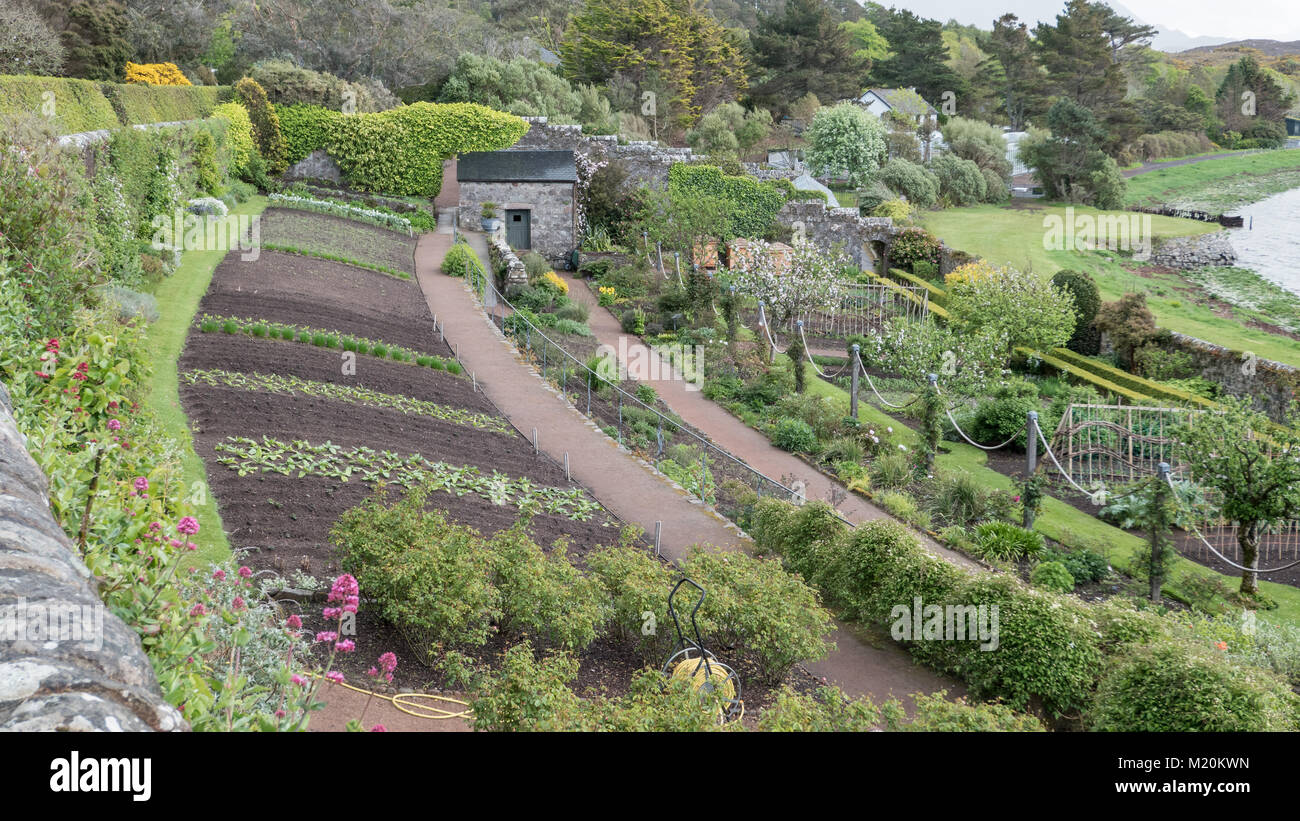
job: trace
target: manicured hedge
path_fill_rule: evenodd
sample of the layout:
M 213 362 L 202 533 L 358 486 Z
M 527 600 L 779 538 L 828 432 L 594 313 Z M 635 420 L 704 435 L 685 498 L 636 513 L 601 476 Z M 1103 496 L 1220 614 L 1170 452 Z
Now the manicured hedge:
M 163 86 L 119 84 L 105 84 L 101 86 L 106 97 L 118 113 L 123 125 L 188 121 L 209 117 L 216 106 L 221 89 L 213 86 Z
M 900 283 L 892 279 L 881 276 L 872 271 L 863 269 L 863 273 L 869 276 L 873 282 L 889 286 L 897 290 L 907 298 L 919 305 L 921 301 L 912 291 L 903 289 Z M 949 321 L 950 315 L 946 309 L 931 298 L 928 302 L 928 308 L 931 314 L 945 323 Z
M 727 201 L 731 207 L 731 234 L 740 237 L 759 238 L 768 231 L 778 212 L 787 200 L 787 195 L 773 182 L 761 182 L 750 176 L 726 176 L 718 166 L 678 164 L 670 167 L 668 174 L 668 193 L 688 192 L 716 197 Z
M 326 149 L 339 165 L 352 188 L 391 195 L 436 196 L 442 185 L 442 160 L 461 152 L 502 150 L 516 143 L 527 132 L 528 124 L 518 117 L 472 103 L 435 104 L 422 102 L 384 112 L 348 115 L 315 107 L 277 106 L 291 163 L 317 149 Z
M 1055 357 L 1096 375 L 1105 380 L 1151 398 L 1165 399 L 1185 403 L 1189 403 L 1208 408 L 1217 407 L 1216 403 L 1197 395 L 1169 386 L 1160 384 L 1107 365 L 1064 348 L 1057 348 L 1052 352 Z
M 948 303 L 948 291 L 913 274 L 897 268 L 890 268 L 889 276 L 902 284 L 919 286 L 925 288 L 929 293 L 929 301 L 931 305 L 938 305 L 946 308 Z
M 0 76 L 0 115 L 27 114 L 42 116 L 47 114 L 45 92 L 53 93 L 55 130 L 61 134 L 118 128 L 121 124 L 112 106 L 104 96 L 98 83 L 86 80 L 22 75 Z
M 1055 349 L 1052 354 L 1045 354 L 1022 347 L 1016 347 L 1016 352 L 1027 357 L 1037 358 L 1047 365 L 1095 387 L 1105 393 L 1121 396 L 1131 401 L 1141 404 L 1149 404 L 1153 402 L 1153 398 L 1110 381 L 1093 372 L 1080 367 L 1057 356 L 1062 349 Z
M 188 86 L 160 86 L 101 83 L 78 79 L 15 75 L 0 77 L 0 114 L 29 113 L 43 115 L 46 91 L 53 94 L 55 127 L 59 135 L 98 130 L 111 130 L 126 125 L 195 120 L 209 117 L 224 90 L 218 87 Z

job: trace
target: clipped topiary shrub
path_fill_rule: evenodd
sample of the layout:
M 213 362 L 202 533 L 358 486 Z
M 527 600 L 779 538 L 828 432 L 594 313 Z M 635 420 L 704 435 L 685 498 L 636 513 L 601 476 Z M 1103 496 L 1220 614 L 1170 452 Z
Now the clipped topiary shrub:
M 252 157 L 256 148 L 254 140 L 253 127 L 247 111 L 241 104 L 232 102 L 219 105 L 213 110 L 213 117 L 222 119 L 226 124 L 226 143 L 230 158 L 230 174 L 234 177 L 242 177 L 250 170 Z
M 775 183 L 761 182 L 750 176 L 733 176 L 724 174 L 719 167 L 678 163 L 669 167 L 668 188 L 670 195 L 678 193 L 692 193 L 719 198 L 730 204 L 730 233 L 738 237 L 758 238 L 765 234 L 773 222 L 777 213 L 787 200 L 786 194 Z

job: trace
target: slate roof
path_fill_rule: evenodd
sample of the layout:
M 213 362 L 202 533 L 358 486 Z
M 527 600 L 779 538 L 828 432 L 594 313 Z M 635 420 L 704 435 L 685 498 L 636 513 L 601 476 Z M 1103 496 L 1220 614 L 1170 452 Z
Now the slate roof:
M 457 181 L 462 182 L 540 182 L 577 183 L 577 173 L 573 150 L 507 150 L 490 152 L 470 152 L 459 155 L 457 166 Z

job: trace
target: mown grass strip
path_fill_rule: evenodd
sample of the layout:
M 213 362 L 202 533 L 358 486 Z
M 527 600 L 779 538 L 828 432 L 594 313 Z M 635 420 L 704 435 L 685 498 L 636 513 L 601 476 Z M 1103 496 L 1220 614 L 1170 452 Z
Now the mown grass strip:
M 160 307 L 160 319 L 148 328 L 147 347 L 152 375 L 143 388 L 142 403 L 156 418 L 162 431 L 176 441 L 186 483 L 191 487 L 208 487 L 207 475 L 203 460 L 195 453 L 187 419 L 180 405 L 178 385 L 177 363 L 201 299 L 208 289 L 216 267 L 227 254 L 222 251 L 186 251 L 177 270 L 154 289 L 153 293 Z M 224 560 L 231 554 L 216 501 L 209 491 L 193 498 L 201 528 L 196 537 L 198 560 L 207 562 Z M 255 197 L 231 210 L 233 215 L 258 215 L 267 207 L 267 199 Z
M 418 399 L 398 394 L 389 394 L 362 387 L 303 379 L 296 376 L 200 369 L 187 372 L 180 377 L 188 384 L 195 385 L 221 386 L 279 395 L 297 395 L 331 399 L 369 407 L 395 410 L 410 414 L 425 416 L 467 427 L 513 436 L 514 429 L 502 418 L 492 415 Z

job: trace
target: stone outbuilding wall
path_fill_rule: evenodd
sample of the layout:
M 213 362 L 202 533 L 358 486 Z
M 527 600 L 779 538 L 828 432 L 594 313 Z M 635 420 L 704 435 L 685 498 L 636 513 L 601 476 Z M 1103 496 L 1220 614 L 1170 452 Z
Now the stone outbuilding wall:
M 563 263 L 576 245 L 576 207 L 573 183 L 523 182 L 462 182 L 460 186 L 460 229 L 474 231 L 481 230 L 481 207 L 485 202 L 496 203 L 498 218 L 504 219 L 507 209 L 528 209 L 531 213 L 531 248 L 554 263 Z
M 1222 385 L 1228 395 L 1240 397 L 1251 397 L 1256 408 L 1278 422 L 1283 421 L 1300 387 L 1300 370 L 1285 364 L 1257 357 L 1251 353 L 1234 350 L 1194 337 L 1174 332 L 1170 336 L 1170 346 L 1191 355 L 1194 366 L 1202 377 Z
M 881 259 L 886 257 L 895 232 L 892 220 L 888 218 L 860 217 L 856 208 L 830 208 L 823 202 L 816 200 L 794 200 L 786 203 L 777 214 L 778 222 L 792 227 L 796 240 L 802 231 L 802 236 L 820 247 L 841 246 L 858 267 L 877 270 Z
M 25 443 L 13 420 L 7 392 L 0 385 L 0 731 L 173 731 L 189 729 L 179 712 L 163 699 L 153 670 L 135 631 L 104 607 L 91 574 L 48 509 L 48 481 L 27 452 Z M 49 636 L 50 616 L 55 614 L 69 628 L 65 636 Z

